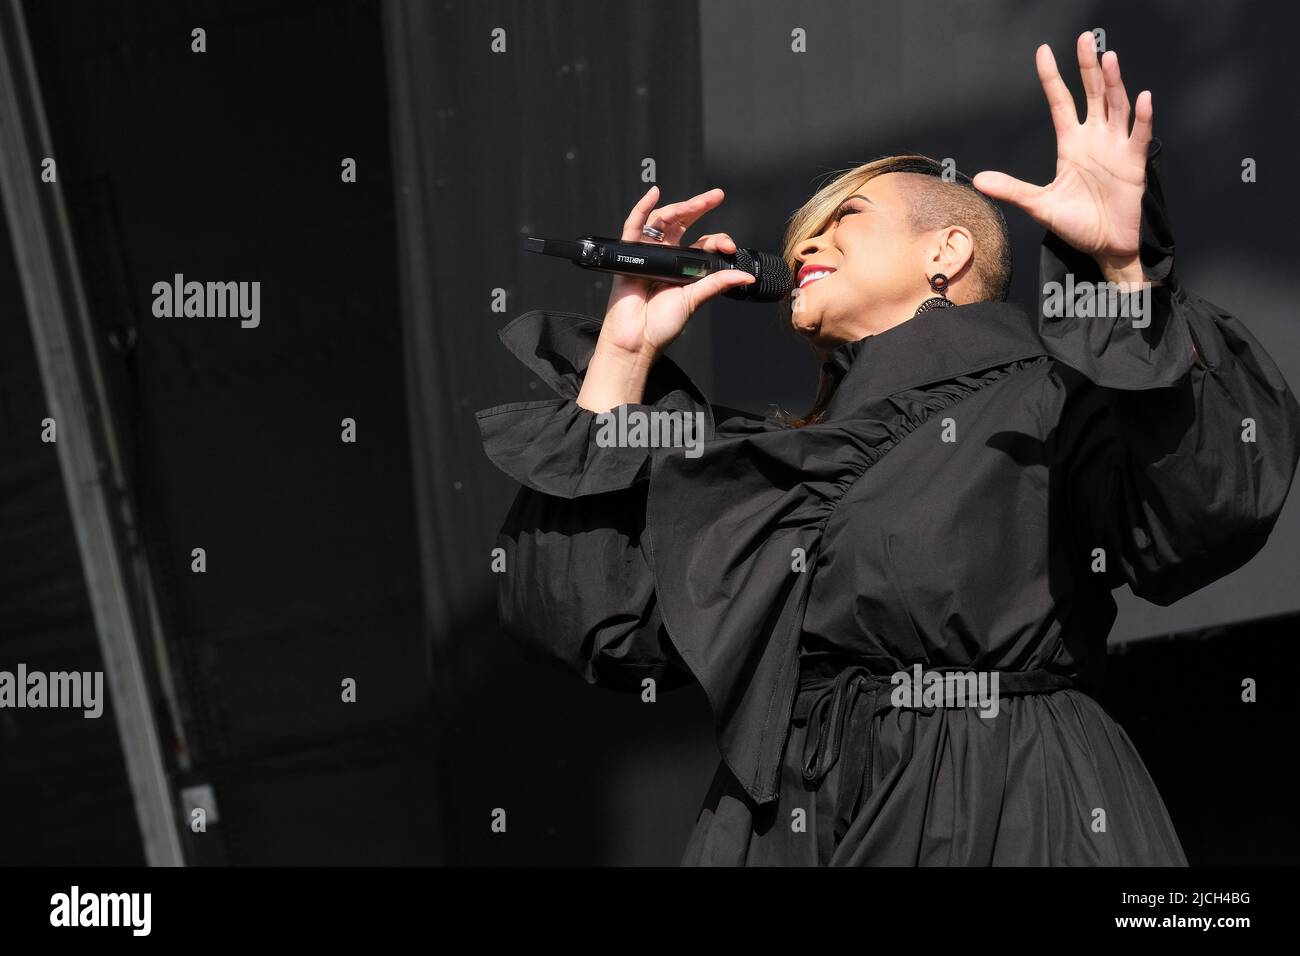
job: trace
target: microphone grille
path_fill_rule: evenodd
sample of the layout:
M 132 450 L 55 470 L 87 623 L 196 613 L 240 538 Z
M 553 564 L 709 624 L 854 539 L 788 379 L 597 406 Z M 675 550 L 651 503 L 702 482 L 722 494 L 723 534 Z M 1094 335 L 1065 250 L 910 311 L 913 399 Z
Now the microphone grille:
M 757 275 L 756 281 L 748 285 L 730 289 L 722 295 L 735 299 L 756 302 L 777 302 L 788 295 L 793 283 L 790 269 L 782 257 L 768 252 L 737 247 L 734 258 L 737 266 Z

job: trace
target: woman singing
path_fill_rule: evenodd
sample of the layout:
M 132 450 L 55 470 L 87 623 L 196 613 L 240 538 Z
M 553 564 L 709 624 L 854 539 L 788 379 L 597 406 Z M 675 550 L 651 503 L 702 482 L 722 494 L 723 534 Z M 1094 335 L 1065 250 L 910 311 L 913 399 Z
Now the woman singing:
M 529 311 L 502 330 L 502 341 L 560 396 L 478 412 L 487 455 L 523 485 L 498 539 L 507 556 L 498 601 L 503 628 L 525 647 L 595 683 L 653 694 L 693 680 L 707 692 L 723 757 L 682 860 L 687 864 L 926 865 L 1186 865 L 1162 799 L 1126 733 L 1095 700 L 1119 586 L 1165 606 L 1244 565 L 1264 544 L 1287 495 L 1300 452 L 1300 408 L 1276 366 L 1238 319 L 1185 288 L 1176 272 L 1148 91 L 1130 105 L 1114 51 L 1097 58 L 1090 32 L 1076 44 L 1087 109 L 1082 123 L 1046 44 L 1036 62 L 1057 135 L 1056 179 L 1043 188 L 992 171 L 950 182 L 936 162 L 916 155 L 881 159 L 848 171 L 821 188 L 789 221 L 785 258 L 798 277 L 789 320 L 817 352 L 822 372 L 814 408 L 799 420 L 716 407 L 663 352 L 702 303 L 749 276 L 727 271 L 681 287 L 617 276 L 603 322 L 567 312 Z M 596 438 L 608 410 L 699 414 L 703 448 L 607 447 Z M 1017 206 L 1048 230 L 1041 254 L 1041 300 L 1033 315 L 1007 301 L 1010 267 L 1006 226 L 993 199 Z M 718 190 L 659 208 L 653 187 L 627 217 L 621 238 L 675 243 L 723 197 Z M 695 248 L 732 253 L 734 242 L 721 232 L 699 238 Z M 992 690 L 997 700 L 951 699 L 959 686 Z

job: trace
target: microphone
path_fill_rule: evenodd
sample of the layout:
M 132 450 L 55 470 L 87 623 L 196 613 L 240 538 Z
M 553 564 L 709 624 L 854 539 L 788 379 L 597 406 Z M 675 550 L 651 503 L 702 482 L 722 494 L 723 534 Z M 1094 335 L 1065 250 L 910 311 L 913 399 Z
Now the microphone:
M 736 300 L 754 302 L 775 302 L 787 297 L 793 284 L 791 271 L 782 257 L 771 253 L 738 247 L 734 254 L 708 252 L 700 249 L 659 243 L 627 242 L 605 237 L 583 236 L 574 241 L 526 237 L 523 243 L 526 251 L 567 259 L 582 268 L 649 279 L 670 284 L 689 284 L 717 271 L 741 269 L 754 275 L 756 282 L 726 290 L 722 295 Z

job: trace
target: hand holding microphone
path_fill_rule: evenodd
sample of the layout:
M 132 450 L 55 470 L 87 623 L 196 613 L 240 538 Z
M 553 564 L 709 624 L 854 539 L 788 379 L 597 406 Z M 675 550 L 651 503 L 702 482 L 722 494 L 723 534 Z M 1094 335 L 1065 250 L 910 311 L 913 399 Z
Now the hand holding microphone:
M 681 334 L 689 317 L 704 303 L 730 289 L 751 285 L 758 280 L 751 272 L 730 267 L 680 285 L 657 278 L 615 273 L 598 344 L 587 370 L 576 404 L 599 413 L 624 404 L 641 402 L 649 370 L 662 351 Z M 659 189 L 653 185 L 633 208 L 624 223 L 620 242 L 651 243 L 643 229 L 648 225 L 664 234 L 653 244 L 675 246 L 700 217 L 723 202 L 723 190 L 714 189 L 681 202 L 670 204 L 651 212 Z M 710 253 L 734 254 L 737 248 L 733 240 L 724 233 L 705 235 L 688 247 Z M 596 264 L 601 271 L 614 271 Z
M 663 277 L 614 274 L 602 334 L 612 344 L 623 350 L 656 356 L 681 334 L 689 317 L 706 302 L 729 289 L 753 284 L 757 279 L 749 272 L 738 268 L 712 272 L 683 284 Z M 724 197 L 722 189 L 714 189 L 687 200 L 650 211 L 658 195 L 658 186 L 652 186 L 631 211 L 623 226 L 620 240 L 659 246 L 678 246 L 687 230 L 706 213 L 720 205 Z M 719 233 L 702 236 L 688 247 L 710 253 L 735 253 L 736 245 L 728 234 Z M 642 232 L 646 226 L 662 231 L 662 239 L 655 240 Z

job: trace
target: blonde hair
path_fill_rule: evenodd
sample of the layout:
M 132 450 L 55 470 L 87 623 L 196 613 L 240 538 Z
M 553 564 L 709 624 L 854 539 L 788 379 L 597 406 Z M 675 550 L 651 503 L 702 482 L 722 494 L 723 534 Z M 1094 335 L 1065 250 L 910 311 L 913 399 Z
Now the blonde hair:
M 946 177 L 943 163 L 921 154 L 903 154 L 878 159 L 829 174 L 834 178 L 818 189 L 789 219 L 783 243 L 783 258 L 792 271 L 796 265 L 796 253 L 803 243 L 824 231 L 843 202 L 874 177 L 890 173 L 917 173 L 907 193 L 910 226 L 918 232 L 957 224 L 969 230 L 975 243 L 971 273 L 974 283 L 975 300 L 1006 300 L 1010 288 L 1012 271 L 1009 234 L 1003 214 L 997 205 L 973 187 L 969 178 L 954 170 L 952 179 Z M 822 375 L 812 411 L 798 419 L 779 412 L 778 417 L 794 428 L 820 421 L 831 398 L 833 383 Z M 790 298 L 784 299 L 780 308 L 787 327 L 792 319 Z

